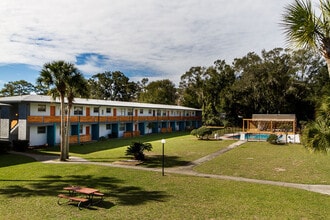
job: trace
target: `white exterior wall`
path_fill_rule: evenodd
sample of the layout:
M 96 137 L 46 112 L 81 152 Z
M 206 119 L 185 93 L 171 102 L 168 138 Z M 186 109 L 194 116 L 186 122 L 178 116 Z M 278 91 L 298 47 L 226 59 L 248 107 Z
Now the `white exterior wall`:
M 112 132 L 112 130 L 111 129 L 107 130 L 106 128 L 106 124 L 100 124 L 99 131 L 99 137 L 103 136 L 107 138 L 109 133 L 110 135 Z
M 33 116 L 49 116 L 50 114 L 50 106 L 49 104 L 45 104 L 41 103 L 40 104 L 36 103 L 31 103 L 30 106 L 30 115 Z M 45 105 L 46 107 L 46 111 L 44 112 L 39 112 L 38 110 L 38 106 L 40 105 Z
M 26 140 L 27 138 L 27 120 L 23 119 L 19 119 L 18 122 L 19 129 L 18 130 L 18 140 Z
M 55 131 L 56 135 L 55 144 L 60 144 L 60 138 L 61 140 L 60 135 L 60 123 L 57 127 L 56 125 L 56 133 Z
M 48 144 L 47 143 L 47 132 L 42 134 L 38 134 L 38 126 L 30 126 L 30 136 L 29 141 L 31 146 L 35 146 Z
M 5 138 L 9 138 L 9 129 L 10 131 L 9 119 L 0 119 L 0 138 L 7 139 Z

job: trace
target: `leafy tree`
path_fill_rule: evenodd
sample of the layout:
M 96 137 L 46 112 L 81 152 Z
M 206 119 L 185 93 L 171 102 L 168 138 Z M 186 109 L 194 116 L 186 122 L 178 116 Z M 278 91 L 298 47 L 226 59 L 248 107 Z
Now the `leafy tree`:
M 75 88 L 75 84 L 72 84 L 74 79 L 78 79 L 76 78 L 82 77 L 78 71 L 73 64 L 62 61 L 54 61 L 49 63 L 44 64 L 39 77 L 37 81 L 39 84 L 48 88 L 53 98 L 60 97 L 61 109 L 61 131 L 60 146 L 61 150 L 60 159 L 61 161 L 65 161 L 68 157 L 67 152 L 66 138 L 65 121 L 65 106 L 64 99 L 68 94 L 70 88 L 72 92 L 75 91 L 73 88 Z M 80 91 L 78 88 L 76 91 Z
M 177 91 L 173 82 L 168 79 L 164 79 L 166 80 L 162 80 L 154 81 L 145 86 L 144 89 L 139 95 L 138 101 L 143 102 L 150 103 L 165 104 L 169 104 L 174 105 L 176 102 Z
M 36 91 L 36 89 L 34 85 L 24 80 L 21 80 L 17 81 L 11 81 L 7 83 L 4 84 L 4 88 L 0 91 L 1 96 L 11 96 L 26 95 L 30 94 Z
M 205 105 L 204 100 L 204 93 L 205 95 L 204 86 L 204 77 L 205 67 L 202 67 L 199 66 L 195 67 L 191 67 L 186 73 L 181 76 L 181 79 L 179 87 L 179 104 L 185 106 L 195 108 L 201 108 Z
M 207 140 L 208 138 L 209 140 L 209 135 L 213 134 L 212 133 L 212 130 L 210 128 L 203 126 L 197 129 L 193 129 L 191 132 L 191 135 L 193 135 L 197 137 L 198 139 L 203 140 L 205 136 Z
M 207 104 L 203 106 L 203 120 L 206 125 L 223 125 L 223 120 L 220 114 L 224 112 L 224 100 L 223 96 L 229 89 L 229 88 L 235 80 L 234 70 L 222 60 L 218 60 L 214 62 L 214 66 L 209 67 L 206 71 L 204 76 L 205 78 L 204 88 L 205 92 L 205 101 Z
M 92 98 L 109 100 L 126 101 L 132 101 L 136 99 L 137 88 L 137 84 L 129 81 L 129 78 L 119 71 L 109 72 L 99 73 L 92 76 L 88 81 L 91 93 L 90 96 Z
M 312 2 L 309 0 L 296 0 L 293 4 L 288 5 L 285 10 L 282 20 L 282 24 L 285 30 L 285 33 L 289 41 L 295 44 L 297 47 L 302 48 L 317 50 L 321 52 L 327 63 L 328 67 L 328 74 L 330 74 L 330 30 L 329 26 L 330 20 L 330 1 L 326 0 L 320 0 L 319 10 L 321 14 L 317 16 L 312 6 Z
M 144 150 L 145 151 L 151 151 L 152 149 L 152 145 L 149 143 L 134 142 L 127 148 L 126 153 L 126 155 L 133 155 L 136 160 L 145 160 Z
M 222 60 L 215 61 L 213 66 L 207 68 L 203 67 L 193 67 L 183 75 L 182 75 L 180 83 L 179 91 L 180 95 L 179 101 L 182 105 L 190 107 L 198 108 L 202 108 L 203 112 L 203 122 L 207 125 L 220 125 L 222 120 L 220 116 L 223 111 L 224 103 L 223 94 L 229 90 L 229 88 L 235 80 L 234 70 Z
M 270 51 L 262 51 L 261 57 L 254 53 L 248 53 L 245 57 L 235 60 L 233 64 L 238 77 L 231 87 L 230 91 L 226 93 L 226 112 L 238 121 L 238 114 L 248 118 L 254 113 L 296 113 L 298 118 L 307 120 L 313 117 L 313 113 L 316 100 L 320 97 L 322 88 L 328 84 L 327 80 L 324 82 L 324 66 L 318 56 L 313 56 L 313 54 L 305 50 L 299 51 L 284 50 L 280 48 L 276 48 Z

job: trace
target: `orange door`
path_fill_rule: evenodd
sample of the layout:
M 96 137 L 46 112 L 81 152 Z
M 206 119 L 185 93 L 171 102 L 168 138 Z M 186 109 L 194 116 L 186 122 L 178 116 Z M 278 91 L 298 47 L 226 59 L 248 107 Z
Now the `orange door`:
M 55 106 L 50 106 L 50 116 L 55 116 Z
M 113 111 L 113 116 L 116 116 L 116 108 L 114 108 Z
M 138 116 L 138 110 L 136 108 L 135 112 L 135 116 Z
M 86 135 L 89 135 L 90 133 L 90 126 L 86 126 Z
M 90 108 L 88 107 L 86 107 L 86 116 L 90 116 Z

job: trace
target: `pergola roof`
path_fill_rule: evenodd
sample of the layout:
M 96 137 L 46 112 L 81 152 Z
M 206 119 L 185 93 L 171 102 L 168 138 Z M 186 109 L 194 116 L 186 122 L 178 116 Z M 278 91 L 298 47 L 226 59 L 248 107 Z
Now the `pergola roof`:
M 296 118 L 295 114 L 253 114 L 252 116 L 252 120 L 266 120 L 271 121 L 269 120 L 276 121 L 292 121 L 296 120 Z
M 296 129 L 296 118 L 295 114 L 253 114 L 251 119 L 243 119 L 243 132 L 280 132 L 287 131 L 295 133 Z

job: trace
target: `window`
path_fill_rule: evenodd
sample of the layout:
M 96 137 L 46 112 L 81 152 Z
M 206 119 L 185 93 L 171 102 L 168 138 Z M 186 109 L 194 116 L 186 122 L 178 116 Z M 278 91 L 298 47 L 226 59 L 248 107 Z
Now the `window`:
M 99 113 L 99 107 L 94 107 L 93 110 L 94 113 Z
M 39 126 L 41 127 L 37 127 L 37 133 L 40 134 L 45 134 L 46 132 L 46 127 L 44 126 Z
M 39 104 L 38 107 L 38 112 L 46 112 L 46 105 L 43 105 Z
M 131 108 L 129 108 L 127 114 L 130 116 L 134 115 L 133 114 L 133 109 Z
M 166 116 L 166 111 L 164 110 L 163 112 L 163 116 Z
M 126 112 L 124 108 L 121 108 L 121 116 L 125 116 L 125 112 Z
M 144 109 L 140 109 L 139 113 L 142 114 L 144 113 Z
M 125 123 L 120 123 L 119 128 L 120 131 L 125 131 Z
M 74 109 L 74 115 L 83 115 L 83 107 L 79 106 L 75 106 Z
M 157 110 L 157 116 L 161 116 L 161 110 Z
M 111 124 L 106 124 L 106 130 L 111 130 Z
M 148 112 L 149 115 L 153 114 L 152 113 L 152 109 L 149 109 Z
M 83 125 L 80 125 L 79 128 L 79 134 L 83 134 Z
M 106 113 L 110 113 L 109 114 L 111 113 L 111 108 L 106 108 Z

